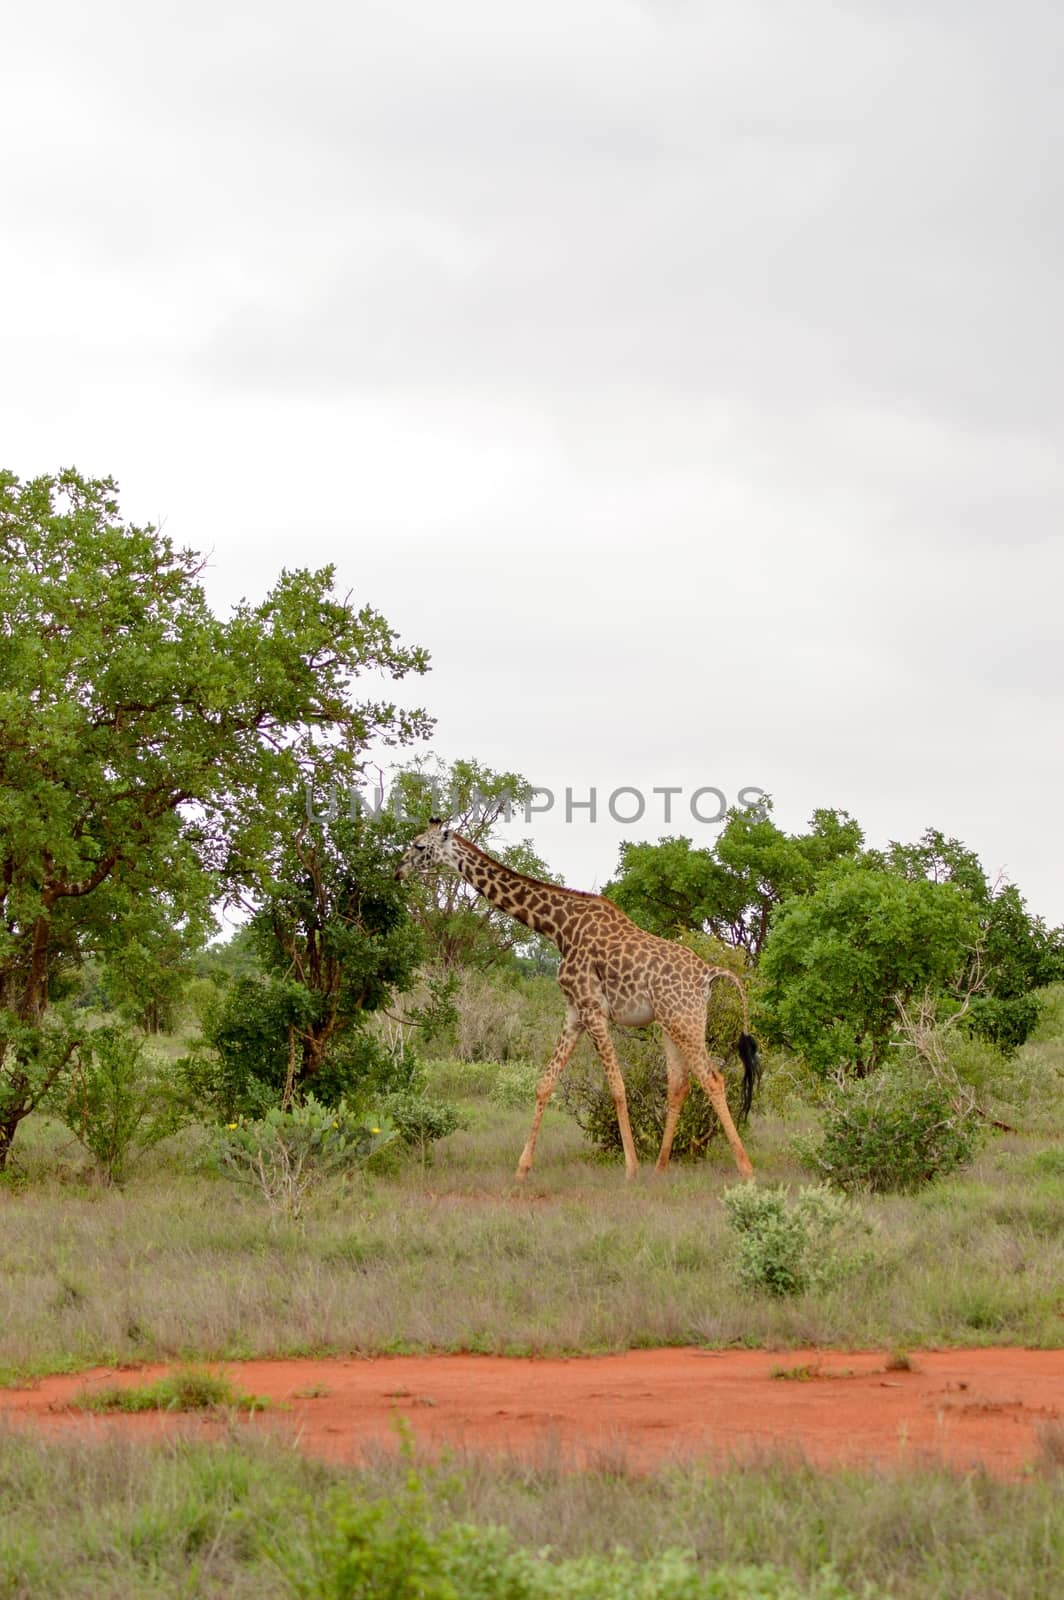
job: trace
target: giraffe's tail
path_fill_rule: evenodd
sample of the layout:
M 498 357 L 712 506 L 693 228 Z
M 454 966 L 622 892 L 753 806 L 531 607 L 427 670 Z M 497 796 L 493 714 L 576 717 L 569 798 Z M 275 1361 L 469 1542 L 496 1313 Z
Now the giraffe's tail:
M 739 993 L 743 1016 L 743 1029 L 738 1038 L 738 1051 L 743 1067 L 743 1076 L 739 1107 L 740 1119 L 744 1121 L 749 1117 L 755 1092 L 762 1075 L 762 1067 L 755 1038 L 749 1031 L 749 1011 L 745 987 L 738 975 L 723 967 L 710 967 L 708 971 L 710 985 L 719 977 L 725 978 L 734 984 Z
M 762 1074 L 762 1068 L 756 1042 L 753 1036 L 746 1032 L 741 1032 L 738 1042 L 738 1051 L 744 1068 L 742 1090 L 740 1100 L 740 1112 L 743 1119 L 748 1118 L 752 1106 L 754 1094 Z

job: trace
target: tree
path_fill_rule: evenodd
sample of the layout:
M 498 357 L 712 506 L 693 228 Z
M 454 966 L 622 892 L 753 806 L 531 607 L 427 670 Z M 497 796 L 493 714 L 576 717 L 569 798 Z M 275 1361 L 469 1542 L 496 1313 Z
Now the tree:
M 137 1024 L 145 1034 L 174 1031 L 179 1007 L 192 971 L 192 960 L 215 927 L 205 905 L 200 908 L 200 915 L 192 915 L 172 903 L 162 887 L 157 898 L 138 900 L 124 923 L 122 945 L 110 955 L 102 972 L 102 997 L 108 1009 Z
M 398 678 L 428 668 L 424 651 L 404 648 L 380 614 L 333 595 L 333 569 L 285 571 L 261 604 L 241 603 L 227 621 L 212 614 L 200 583 L 201 559 L 154 529 L 121 521 L 114 482 L 67 471 L 21 483 L 11 472 L 0 475 L 0 1168 L 19 1124 L 68 1065 L 74 1047 L 58 1017 L 48 1021 L 49 985 L 61 967 L 91 951 L 107 961 L 121 948 L 130 917 L 165 885 L 176 925 L 199 912 L 213 890 L 211 872 L 255 862 L 279 794 L 290 793 L 324 741 L 332 741 L 354 761 L 373 739 L 401 743 L 428 731 L 425 713 L 351 699 L 353 682 L 366 670 Z
M 240 975 L 230 986 L 207 1027 L 207 1038 L 221 1060 L 217 1074 L 200 1059 L 195 1066 L 201 1092 L 215 1081 L 224 1110 L 250 1111 L 301 1100 L 310 1089 L 323 1104 L 355 1098 L 381 1068 L 379 1046 L 364 1033 L 368 1016 L 413 982 L 421 952 L 421 937 L 406 912 L 405 897 L 394 875 L 403 832 L 391 816 L 340 815 L 317 823 L 307 820 L 301 797 L 277 826 L 274 847 L 266 856 L 248 931 L 259 957 L 260 973 Z
M 741 906 L 734 942 L 744 948 L 751 959 L 756 960 L 763 947 L 774 907 L 812 891 L 821 874 L 837 861 L 858 859 L 863 845 L 862 829 L 847 813 L 823 808 L 814 811 L 806 834 L 787 835 L 772 822 L 770 802 L 754 808 L 732 810 L 716 844 L 716 856 L 730 876 L 733 898 Z
M 731 809 L 726 824 L 712 849 L 695 849 L 688 838 L 661 838 L 658 843 L 622 844 L 618 876 L 603 892 L 636 922 L 663 937 L 674 937 L 680 930 L 704 931 L 742 950 L 755 961 L 765 940 L 772 908 L 793 896 L 810 892 L 820 872 L 837 860 L 857 858 L 864 839 L 858 824 L 844 812 L 820 809 L 813 813 L 807 834 L 788 835 L 772 821 L 770 800 L 759 807 Z
M 622 842 L 617 877 L 605 885 L 603 893 L 639 925 L 661 937 L 674 937 L 679 930 L 711 930 L 720 937 L 722 928 L 732 934 L 741 923 L 742 907 L 727 874 L 708 849 L 695 848 L 688 837 L 661 837 L 657 843 Z
M 897 1020 L 897 1004 L 928 988 L 941 992 L 958 978 L 979 934 L 978 909 L 955 883 L 937 883 L 858 863 L 842 862 L 823 873 L 811 893 L 790 898 L 774 914 L 759 969 L 761 1022 L 766 1035 L 801 1052 L 813 1068 L 824 1073 L 846 1067 L 862 1078 L 876 1069 Z
M 226 940 L 220 940 L 208 945 L 197 953 L 191 963 L 193 977 L 222 989 L 238 977 L 260 973 L 261 967 L 254 937 L 248 925 L 245 921 L 237 927 Z
M 884 860 L 908 878 L 923 878 L 936 883 L 951 883 L 964 891 L 979 912 L 979 934 L 963 986 L 973 991 L 968 1020 L 972 1031 L 1008 1052 L 1019 1047 L 1036 1025 L 1041 1008 L 1035 990 L 1064 977 L 1064 929 L 1048 930 L 1042 918 L 1030 915 L 1016 885 L 1000 881 L 991 885 L 976 854 L 957 840 L 929 827 L 915 844 L 892 843 Z
M 992 897 L 992 891 L 977 855 L 957 839 L 944 835 L 939 829 L 927 828 L 917 842 L 909 844 L 892 841 L 881 861 L 910 879 L 923 878 L 936 883 L 952 883 L 962 890 L 978 905 L 986 906 Z

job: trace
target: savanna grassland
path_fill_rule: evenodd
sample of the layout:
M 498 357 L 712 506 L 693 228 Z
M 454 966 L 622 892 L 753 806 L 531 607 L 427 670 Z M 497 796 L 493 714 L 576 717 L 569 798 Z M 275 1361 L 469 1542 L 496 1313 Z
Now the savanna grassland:
M 1053 1015 L 1018 1063 L 1046 1088 L 1009 1133 L 989 1135 L 971 1167 L 910 1195 L 861 1198 L 871 1230 L 861 1257 L 835 1288 L 783 1298 L 740 1288 L 722 1195 L 736 1180 L 724 1152 L 625 1184 L 620 1165 L 594 1156 L 563 1109 L 549 1111 L 532 1180 L 517 1191 L 511 1171 L 527 1127 L 529 1069 L 450 1060 L 430 1064 L 432 1091 L 458 1107 L 465 1125 L 429 1152 L 324 1187 L 296 1225 L 268 1211 L 259 1195 L 219 1177 L 207 1132 L 189 1131 L 147 1155 L 122 1189 L 98 1183 L 62 1128 L 42 1117 L 27 1125 L 19 1162 L 0 1190 L 0 1363 L 8 1384 L 98 1364 L 402 1351 L 593 1352 L 663 1344 L 871 1346 L 894 1350 L 946 1344 L 1060 1345 L 1064 1328 L 1064 1158 L 1053 1086 L 1064 1055 Z M 732 1468 L 711 1478 L 695 1467 L 638 1475 L 621 1458 L 576 1476 L 560 1461 L 499 1461 L 458 1453 L 439 1465 L 381 1453 L 347 1471 L 307 1461 L 287 1446 L 247 1440 L 235 1429 L 226 1443 L 42 1440 L 11 1432 L 0 1435 L 0 1592 L 13 1595 L 629 1595 L 844 1600 L 863 1595 L 964 1600 L 1054 1596 L 1064 1555 L 1059 1438 L 1049 1431 L 1026 1483 L 939 1471 L 819 1473 L 791 1458 Z M 782 1078 L 747 1132 L 760 1182 L 796 1187 L 810 1180 L 795 1151 L 816 1117 Z
M 815 1471 L 794 1458 L 707 1474 L 693 1467 L 645 1476 L 628 1472 L 623 1461 L 575 1475 L 558 1462 L 492 1461 L 457 1452 L 441 1463 L 419 1462 L 411 1451 L 370 1457 L 361 1468 L 337 1469 L 235 1431 L 225 1443 L 208 1445 L 184 1438 L 148 1446 L 115 1436 L 92 1443 L 0 1433 L 0 1592 L 26 1600 L 48 1597 L 236 1596 L 272 1600 L 295 1596 L 380 1596 L 398 1600 L 734 1600 L 1055 1600 L 1064 1559 L 1061 1465 L 1048 1451 L 1024 1483 L 943 1472 Z
M 192 1167 L 210 1157 L 190 1144 L 144 1168 L 123 1190 L 96 1188 L 71 1169 L 56 1171 L 58 1133 L 44 1123 L 26 1143 L 22 1183 L 7 1186 L 2 1204 L 0 1366 L 9 1378 L 113 1362 L 424 1350 L 467 1350 L 514 1354 L 604 1351 L 663 1344 L 893 1346 L 1007 1343 L 1054 1346 L 1064 1338 L 1064 1153 L 1052 1135 L 1002 1135 L 989 1143 L 969 1170 L 912 1196 L 869 1199 L 861 1207 L 872 1225 L 869 1259 L 833 1290 L 778 1300 L 740 1290 L 729 1268 L 730 1238 L 720 1195 L 735 1179 L 724 1159 L 625 1182 L 620 1167 L 589 1158 L 576 1127 L 559 1112 L 547 1117 L 537 1169 L 524 1192 L 514 1190 L 511 1167 L 528 1122 L 525 1112 L 465 1102 L 472 1127 L 451 1136 L 426 1165 L 337 1185 L 319 1197 L 300 1226 L 271 1219 L 257 1196 Z M 761 1181 L 797 1184 L 806 1178 L 788 1150 L 791 1126 L 766 1120 L 748 1140 Z
M 1054 1085 L 1064 1068 L 1064 1045 L 1052 1010 L 1039 1036 L 1022 1050 L 1012 1073 L 1044 1086 L 1006 1133 L 989 1134 L 971 1166 L 909 1195 L 864 1196 L 859 1204 L 870 1229 L 859 1259 L 835 1287 L 777 1299 L 740 1288 L 731 1266 L 732 1239 L 721 1197 L 736 1177 L 720 1143 L 703 1163 L 675 1163 L 664 1176 L 645 1168 L 628 1184 L 619 1163 L 595 1156 L 565 1111 L 548 1109 L 534 1172 L 523 1189 L 513 1183 L 513 1167 L 527 1131 L 534 1069 L 457 1061 L 430 1063 L 432 1091 L 457 1105 L 465 1126 L 428 1152 L 331 1184 L 318 1194 L 297 1226 L 270 1212 L 255 1192 L 219 1177 L 207 1130 L 191 1131 L 146 1156 L 121 1189 L 97 1184 L 65 1130 L 41 1117 L 26 1125 L 18 1164 L 0 1189 L 0 1369 L 9 1380 L 97 1364 L 156 1360 L 455 1350 L 517 1354 L 599 1352 L 668 1344 L 879 1347 L 1002 1344 L 1054 1347 L 1064 1342 L 1064 1155 Z M 797 1186 L 811 1181 L 795 1153 L 816 1114 L 770 1078 L 765 1099 L 778 1108 L 754 1115 L 746 1137 L 760 1184 Z
M 722 1145 L 705 1161 L 625 1183 L 620 1163 L 596 1157 L 561 1106 L 548 1112 L 533 1178 L 519 1191 L 511 1174 L 528 1125 L 531 1068 L 441 1060 L 428 1065 L 432 1093 L 458 1107 L 464 1126 L 421 1157 L 385 1160 L 319 1191 L 298 1223 L 284 1221 L 252 1190 L 220 1177 L 206 1130 L 188 1130 L 145 1156 L 122 1188 L 99 1184 L 59 1123 L 34 1118 L 0 1193 L 0 1366 L 8 1384 L 95 1365 L 396 1351 L 595 1352 L 668 1344 L 870 1347 L 911 1351 L 942 1344 L 1060 1346 L 1064 1332 L 1064 1159 L 1056 1084 L 1064 1064 L 1056 1007 L 1017 1059 L 1018 1080 L 1041 1085 L 1006 1132 L 988 1133 L 972 1165 L 911 1195 L 858 1197 L 871 1232 L 840 1283 L 781 1298 L 739 1286 L 723 1195 L 736 1181 Z M 283 1445 L 248 1441 L 235 1429 L 225 1444 L 45 1441 L 9 1432 L 0 1436 L 0 1592 L 13 1595 L 294 1594 L 764 1596 L 844 1600 L 863 1595 L 974 1600 L 1053 1596 L 1064 1556 L 1059 1437 L 1049 1431 L 1026 1483 L 934 1471 L 818 1473 L 794 1459 L 734 1467 L 712 1477 L 693 1467 L 640 1476 L 620 1459 L 575 1476 L 561 1461 L 519 1462 L 456 1454 L 442 1465 L 382 1454 L 348 1470 L 311 1463 Z M 817 1113 L 782 1072 L 749 1127 L 747 1143 L 762 1185 L 809 1183 L 798 1153 Z

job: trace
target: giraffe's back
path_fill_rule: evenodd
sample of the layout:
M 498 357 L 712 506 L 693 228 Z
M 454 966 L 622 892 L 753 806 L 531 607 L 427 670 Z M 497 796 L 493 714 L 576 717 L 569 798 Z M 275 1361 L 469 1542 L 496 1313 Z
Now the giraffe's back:
M 700 957 L 684 946 L 655 936 L 640 928 L 609 901 L 596 897 L 576 907 L 559 943 L 563 953 L 562 986 L 568 990 L 567 976 L 593 1000 L 596 987 L 612 1020 L 622 1025 L 637 1026 L 688 1014 L 696 1020 L 705 1013 L 707 967 Z

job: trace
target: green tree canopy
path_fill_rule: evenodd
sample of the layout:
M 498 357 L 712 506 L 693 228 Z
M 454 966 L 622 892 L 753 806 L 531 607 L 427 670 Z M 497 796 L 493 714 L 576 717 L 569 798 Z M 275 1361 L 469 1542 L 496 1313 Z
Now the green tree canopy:
M 941 991 L 958 978 L 980 932 L 976 905 L 955 883 L 939 883 L 860 863 L 842 862 L 824 871 L 811 893 L 790 898 L 776 909 L 759 968 L 759 1006 L 765 1035 L 802 1053 L 813 1068 L 824 1073 L 843 1067 L 863 1077 L 878 1066 L 897 1019 L 897 998 L 904 1002 L 928 987 Z
M 371 741 L 404 742 L 428 730 L 425 713 L 353 698 L 354 681 L 367 670 L 398 678 L 427 669 L 425 652 L 403 647 L 380 614 L 333 595 L 333 569 L 285 571 L 262 603 L 241 602 L 227 621 L 212 614 L 200 583 L 202 560 L 155 529 L 121 521 L 115 484 L 68 471 L 22 483 L 11 472 L 0 473 L 0 1167 L 19 1124 L 70 1054 L 42 1025 L 56 968 L 90 949 L 109 960 L 122 946 L 136 908 L 165 891 L 174 923 L 202 913 L 214 887 L 209 871 L 253 872 L 280 795 L 291 792 L 325 740 L 343 749 L 353 762 Z
M 958 840 L 929 827 L 915 844 L 892 843 L 883 860 L 908 878 L 955 885 L 965 893 L 979 912 L 979 934 L 960 987 L 972 990 L 971 1025 L 974 1031 L 1008 1051 L 1019 1047 L 1033 1030 L 1041 1010 L 1035 991 L 1050 983 L 1064 979 L 1064 929 L 1048 930 L 1043 919 L 1029 913 L 1017 886 L 1001 880 L 991 885 L 976 854 Z
M 261 970 L 237 976 L 225 992 L 206 1028 L 206 1038 L 219 1057 L 216 1073 L 200 1052 L 193 1066 L 201 1094 L 227 1111 L 251 1111 L 301 1098 L 310 1089 L 323 1104 L 357 1097 L 381 1071 L 380 1048 L 364 1031 L 367 1018 L 413 982 L 422 948 L 420 935 L 407 913 L 404 893 L 394 874 L 405 833 L 388 812 L 309 821 L 300 796 L 280 822 L 248 927 Z
M 834 861 L 858 857 L 864 841 L 859 825 L 844 812 L 822 809 L 813 812 L 808 833 L 789 835 L 777 826 L 771 817 L 771 802 L 767 800 L 755 808 L 733 808 L 713 847 L 696 849 L 688 838 L 662 838 L 656 843 L 626 843 L 620 848 L 619 875 L 603 892 L 639 924 L 666 938 L 682 930 L 703 931 L 743 949 L 751 959 L 757 959 L 766 938 L 772 908 L 793 896 L 810 892 L 820 872 Z

